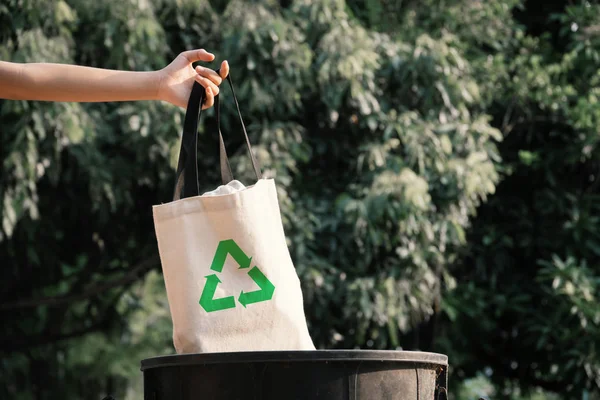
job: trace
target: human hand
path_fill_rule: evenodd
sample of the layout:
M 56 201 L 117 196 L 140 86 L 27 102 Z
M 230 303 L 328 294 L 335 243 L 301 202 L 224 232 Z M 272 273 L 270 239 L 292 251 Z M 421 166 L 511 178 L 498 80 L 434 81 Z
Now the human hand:
M 195 69 L 191 64 L 198 61 L 212 62 L 216 56 L 207 52 L 203 49 L 198 50 L 191 50 L 180 53 L 168 66 L 159 71 L 161 75 L 160 79 L 158 95 L 159 99 L 167 101 L 185 109 L 195 80 L 205 88 L 206 96 L 206 101 L 202 104 L 202 109 L 206 109 L 212 107 L 214 103 L 214 96 L 219 95 L 219 86 L 229 73 L 229 66 L 226 60 L 222 62 L 219 74 L 209 68 L 198 66 Z

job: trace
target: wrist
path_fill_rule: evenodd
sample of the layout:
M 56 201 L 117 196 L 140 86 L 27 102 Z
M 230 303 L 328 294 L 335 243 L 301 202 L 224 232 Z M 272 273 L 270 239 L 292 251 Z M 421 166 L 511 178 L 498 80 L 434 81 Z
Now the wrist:
M 168 75 L 164 69 L 154 71 L 155 76 L 153 77 L 153 81 L 156 85 L 155 92 L 155 100 L 168 101 L 167 96 L 166 86 L 167 76 Z

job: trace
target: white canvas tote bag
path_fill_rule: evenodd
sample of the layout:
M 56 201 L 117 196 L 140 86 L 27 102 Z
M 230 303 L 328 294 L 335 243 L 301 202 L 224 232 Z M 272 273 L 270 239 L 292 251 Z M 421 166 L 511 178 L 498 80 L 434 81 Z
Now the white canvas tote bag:
M 253 154 L 230 78 L 228 78 L 257 179 L 254 185 L 245 187 L 233 179 L 220 129 L 219 95 L 215 99 L 219 133 L 222 186 L 208 195 L 199 196 L 197 161 L 197 128 L 204 96 L 204 88 L 195 82 L 187 107 L 176 178 L 174 197 L 172 202 L 153 207 L 154 222 L 173 326 L 173 341 L 177 353 L 283 350 L 315 350 L 307 328 L 300 284 L 286 244 L 274 180 L 261 178 L 260 168 Z

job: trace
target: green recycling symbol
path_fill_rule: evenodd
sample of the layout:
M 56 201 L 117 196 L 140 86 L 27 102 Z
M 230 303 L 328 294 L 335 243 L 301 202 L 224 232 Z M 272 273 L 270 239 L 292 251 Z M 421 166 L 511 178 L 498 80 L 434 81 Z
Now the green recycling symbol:
M 241 291 L 238 300 L 245 308 L 249 304 L 267 301 L 272 299 L 275 287 L 256 265 L 248 271 L 248 276 L 259 286 L 259 290 L 248 292 Z M 239 269 L 246 269 L 250 268 L 252 257 L 248 257 L 241 249 L 233 239 L 220 241 L 210 268 L 212 270 L 221 273 L 223 269 L 227 256 L 230 255 L 239 265 Z M 207 280 L 203 289 L 199 303 L 206 312 L 212 312 L 226 309 L 235 308 L 236 305 L 234 296 L 230 296 L 216 299 L 214 297 L 218 284 L 222 282 L 216 274 L 206 276 Z

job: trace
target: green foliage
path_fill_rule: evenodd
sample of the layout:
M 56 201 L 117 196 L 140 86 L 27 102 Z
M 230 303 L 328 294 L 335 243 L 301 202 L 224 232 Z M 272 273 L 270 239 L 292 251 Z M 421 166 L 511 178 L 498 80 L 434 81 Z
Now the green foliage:
M 228 60 L 256 152 L 266 175 L 276 178 L 288 244 L 302 282 L 311 333 L 319 348 L 433 349 L 450 355 L 453 385 L 460 399 L 480 394 L 515 399 L 552 391 L 566 399 L 600 393 L 599 243 L 597 208 L 600 43 L 598 7 L 582 3 L 532 21 L 533 9 L 516 0 L 387 1 L 347 0 L 244 1 L 162 0 L 57 1 L 11 0 L 0 6 L 0 58 L 20 62 L 68 62 L 108 68 L 146 70 L 162 68 L 182 50 L 203 47 Z M 0 297 L 2 367 L 0 397 L 19 399 L 88 398 L 111 392 L 121 398 L 140 398 L 139 359 L 172 352 L 170 323 L 151 219 L 151 205 L 170 200 L 183 112 L 162 103 L 80 104 L 3 101 L 0 105 L 0 157 L 4 165 L 0 173 L 0 255 L 3 261 Z M 252 171 L 226 87 L 223 126 L 236 177 L 251 184 Z M 211 190 L 218 182 L 214 112 L 205 113 L 200 136 L 201 186 Z

